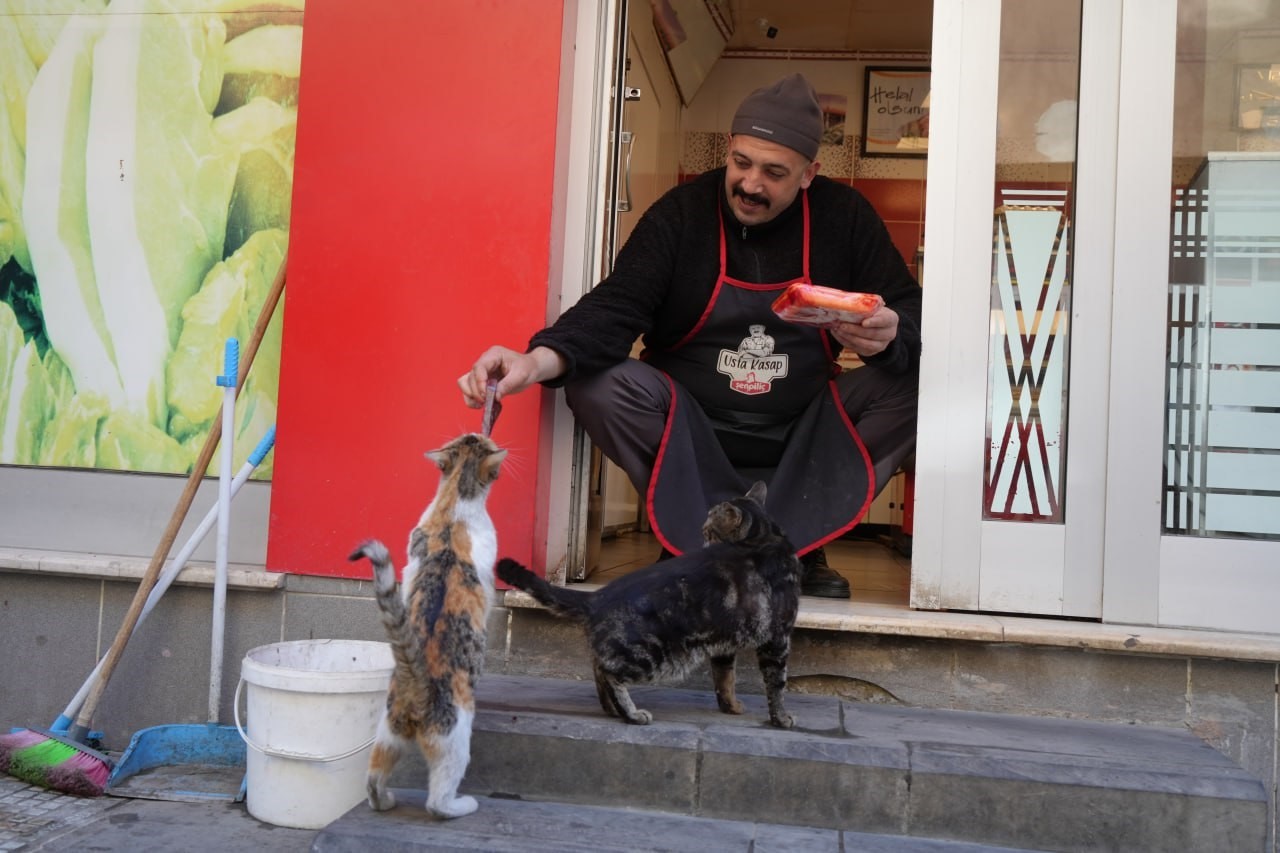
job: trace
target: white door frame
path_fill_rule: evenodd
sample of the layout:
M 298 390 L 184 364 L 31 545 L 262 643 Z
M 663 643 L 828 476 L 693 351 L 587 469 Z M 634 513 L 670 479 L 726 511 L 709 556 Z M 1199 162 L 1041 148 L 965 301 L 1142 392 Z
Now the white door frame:
M 1103 498 L 1106 483 L 1108 347 L 1089 331 L 1111 326 L 1110 286 L 1113 260 L 1115 153 L 1119 60 L 1119 7 L 1110 0 L 1085 0 L 1082 26 L 1079 137 L 1076 165 L 1074 237 L 1067 421 L 1064 436 L 1068 443 L 1063 523 L 996 521 L 982 519 L 990 322 L 992 199 L 994 191 L 1001 10 L 1001 0 L 939 0 L 934 11 L 930 153 L 926 211 L 925 289 L 920 414 L 916 460 L 917 497 L 912 574 L 912 606 L 924 609 L 994 610 L 1094 618 L 1102 615 Z
M 930 143 L 926 194 L 924 272 L 929 289 L 923 301 L 919 420 L 916 456 L 916 497 L 912 559 L 911 604 L 916 608 L 976 610 L 979 606 L 980 514 L 983 474 L 980 450 L 985 440 L 986 363 L 991 255 L 990 205 L 974 216 L 972 199 L 990 200 L 993 188 L 999 44 L 999 0 L 939 0 L 934 7 L 931 67 Z M 962 337 L 953 333 L 961 328 L 972 332 Z
M 568 0 L 564 3 L 559 106 L 552 223 L 552 246 L 546 321 L 548 325 L 598 282 L 607 202 L 608 138 L 612 51 L 617 24 L 616 3 L 611 0 Z M 561 393 L 543 393 L 543 438 L 539 448 L 538 470 L 546 473 L 539 480 L 535 503 L 540 512 L 534 523 L 540 539 L 535 545 L 552 582 L 564 582 L 569 565 L 585 564 L 589 469 L 587 449 Z
M 1113 368 L 1110 386 L 1110 416 L 1106 516 L 1104 621 L 1157 625 L 1161 527 L 1166 313 L 1169 261 L 1169 231 L 1152 223 L 1168 223 L 1172 164 L 1176 5 L 1162 0 L 1124 0 L 1122 30 L 1124 61 L 1120 73 L 1120 113 L 1116 139 L 1118 169 L 1115 182 L 1116 240 L 1124 249 L 1115 256 L 1115 289 L 1110 337 L 1122 343 L 1123 363 Z

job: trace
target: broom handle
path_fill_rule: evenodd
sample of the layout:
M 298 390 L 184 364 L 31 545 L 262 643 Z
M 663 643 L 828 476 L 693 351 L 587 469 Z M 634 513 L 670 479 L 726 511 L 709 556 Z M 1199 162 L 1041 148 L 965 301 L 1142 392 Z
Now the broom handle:
M 81 708 L 68 734 L 72 739 L 83 742 L 87 735 L 98 703 L 160 573 L 211 460 L 222 433 L 221 406 L 203 447 L 149 565 L 141 580 L 132 602 L 104 660 L 98 679 Z M 236 386 L 236 395 L 241 390 L 284 288 L 287 257 L 286 253 L 261 310 L 242 359 L 243 365 Z

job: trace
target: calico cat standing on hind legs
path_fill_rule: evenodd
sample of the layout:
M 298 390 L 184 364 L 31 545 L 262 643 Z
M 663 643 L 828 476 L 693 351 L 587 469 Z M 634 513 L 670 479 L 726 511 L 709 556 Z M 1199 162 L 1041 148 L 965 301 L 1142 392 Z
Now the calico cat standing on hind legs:
M 481 434 L 465 434 L 439 450 L 425 454 L 442 470 L 437 492 L 409 537 L 408 560 L 399 590 L 386 546 L 374 539 L 362 543 L 348 559 L 368 558 L 373 566 L 375 595 L 395 658 L 395 667 L 370 759 L 367 787 L 369 806 L 378 811 L 395 807 L 395 797 L 387 788 L 388 777 L 405 749 L 416 743 L 429 767 L 428 811 L 441 818 L 461 817 L 478 809 L 475 798 L 456 794 L 470 760 L 470 739 L 475 710 L 475 687 L 483 667 L 486 639 L 486 620 L 493 597 L 493 566 L 496 555 L 496 533 L 484 504 L 506 453 Z
M 641 726 L 653 720 L 650 711 L 637 709 L 624 685 L 681 675 L 705 659 L 709 659 L 718 706 L 725 713 L 740 714 L 744 709 L 735 696 L 735 660 L 738 649 L 755 648 L 766 691 L 771 724 L 788 729 L 795 723 L 783 704 L 790 640 L 799 607 L 800 565 L 793 545 L 764 511 L 765 483 L 757 482 L 745 496 L 714 505 L 702 527 L 707 546 L 633 572 L 589 593 L 552 585 L 509 558 L 499 561 L 496 570 L 499 579 L 530 594 L 554 614 L 583 623 L 593 662 L 598 698 L 605 712 Z

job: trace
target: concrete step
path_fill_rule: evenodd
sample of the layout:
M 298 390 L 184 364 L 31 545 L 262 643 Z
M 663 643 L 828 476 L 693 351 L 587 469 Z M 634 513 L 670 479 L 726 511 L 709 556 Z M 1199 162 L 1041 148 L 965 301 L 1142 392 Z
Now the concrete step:
M 707 818 L 634 809 L 561 804 L 481 797 L 477 813 L 451 821 L 432 820 L 421 808 L 424 792 L 397 788 L 398 807 L 380 814 L 362 804 L 318 833 L 311 848 L 314 853 L 365 853 L 369 851 L 493 851 L 499 853 L 633 853 L 640 850 L 697 853 L 742 851 L 746 853 L 840 853 L 845 850 L 866 853 L 1018 853 L 1014 849 L 961 842 Z
M 650 726 L 631 726 L 602 714 L 591 682 L 487 674 L 482 679 L 469 768 L 463 788 L 472 794 L 565 804 L 619 806 L 712 819 L 958 841 L 1034 850 L 1127 851 L 1262 851 L 1267 839 L 1267 792 L 1262 784 L 1187 730 L 999 714 L 862 704 L 833 697 L 789 694 L 786 701 L 798 727 L 787 732 L 769 727 L 763 696 L 739 695 L 748 710 L 741 717 L 718 713 L 711 691 L 650 687 L 632 690 L 637 705 L 655 714 Z M 426 774 L 421 760 L 405 760 L 392 779 L 397 787 L 426 790 Z

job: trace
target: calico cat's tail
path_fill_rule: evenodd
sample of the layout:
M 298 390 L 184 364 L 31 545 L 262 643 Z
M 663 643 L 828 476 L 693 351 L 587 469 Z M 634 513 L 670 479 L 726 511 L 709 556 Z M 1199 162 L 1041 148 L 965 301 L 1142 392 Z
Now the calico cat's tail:
M 387 548 L 382 542 L 373 539 L 362 542 L 347 558 L 353 562 L 363 557 L 368 558 L 373 568 L 374 593 L 395 659 L 397 670 L 410 675 L 422 671 L 422 653 L 420 645 L 414 638 L 404 603 L 398 592 L 394 567 Z
M 589 601 L 590 593 L 556 586 L 539 577 L 515 560 L 508 558 L 501 558 L 495 568 L 495 572 L 500 579 L 510 585 L 528 593 L 555 615 L 581 622 L 586 620 L 589 614 Z

